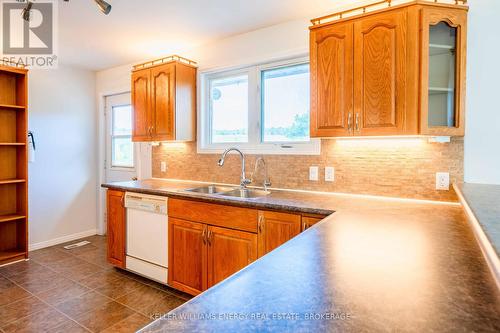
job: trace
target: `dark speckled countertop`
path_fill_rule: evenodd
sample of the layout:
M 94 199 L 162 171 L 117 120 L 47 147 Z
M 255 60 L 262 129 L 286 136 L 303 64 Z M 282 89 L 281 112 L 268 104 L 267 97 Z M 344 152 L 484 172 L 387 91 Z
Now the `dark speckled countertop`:
M 500 256 L 500 185 L 476 184 L 470 183 L 455 184 L 455 189 L 461 194 L 469 207 L 478 221 L 485 234 L 496 252 L 497 256 Z
M 281 207 L 303 212 L 335 212 L 321 222 L 245 268 L 144 328 L 141 332 L 354 332 L 500 332 L 500 294 L 460 206 L 341 195 L 329 195 L 274 191 L 271 196 L 250 202 L 221 199 L 208 199 L 223 203 L 273 209 Z M 186 187 L 186 183 L 174 183 L 151 180 L 143 182 L 112 184 L 106 187 L 156 194 L 190 197 L 178 191 Z

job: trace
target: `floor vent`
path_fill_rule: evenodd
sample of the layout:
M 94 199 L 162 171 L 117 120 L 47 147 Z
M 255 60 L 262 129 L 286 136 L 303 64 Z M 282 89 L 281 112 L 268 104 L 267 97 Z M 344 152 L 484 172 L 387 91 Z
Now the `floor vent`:
M 82 241 L 74 244 L 72 244 L 65 246 L 64 245 L 64 249 L 68 250 L 83 246 L 91 243 L 88 241 Z

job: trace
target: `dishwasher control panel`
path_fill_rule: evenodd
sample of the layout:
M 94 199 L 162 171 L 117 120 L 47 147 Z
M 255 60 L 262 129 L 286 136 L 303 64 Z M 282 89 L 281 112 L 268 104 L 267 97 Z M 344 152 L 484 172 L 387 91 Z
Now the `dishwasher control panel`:
M 127 192 L 125 196 L 125 207 L 131 209 L 139 210 L 165 215 L 167 214 L 167 198 L 165 197 L 153 196 L 141 194 L 131 193 Z

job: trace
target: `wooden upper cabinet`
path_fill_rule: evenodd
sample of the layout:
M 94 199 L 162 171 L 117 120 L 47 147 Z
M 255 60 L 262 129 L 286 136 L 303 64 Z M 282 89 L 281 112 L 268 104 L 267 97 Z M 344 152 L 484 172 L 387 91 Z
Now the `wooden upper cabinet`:
M 193 295 L 198 294 L 207 289 L 207 250 L 205 236 L 207 232 L 207 226 L 204 224 L 173 218 L 169 218 L 169 256 L 168 279 L 168 284 L 173 287 Z
M 420 123 L 422 134 L 435 135 L 452 135 L 463 136 L 465 128 L 465 86 L 467 19 L 467 13 L 462 10 L 445 8 L 423 8 L 421 15 L 422 19 L 421 74 L 421 105 L 422 115 Z
M 179 61 L 171 61 L 160 65 L 154 65 L 150 67 L 139 65 L 141 69 L 134 70 L 132 74 L 132 103 L 134 116 L 133 135 L 133 141 L 194 141 L 196 137 L 196 67 Z
M 301 216 L 294 214 L 265 211 L 259 211 L 258 240 L 259 249 L 258 250 L 259 257 L 264 255 L 276 248 L 297 235 L 301 232 Z
M 354 135 L 392 135 L 405 134 L 404 130 L 406 95 L 406 9 L 400 9 L 354 22 L 354 113 Z
M 340 136 L 349 136 L 352 129 L 353 113 L 353 23 L 346 23 L 311 31 L 310 40 L 311 104 L 311 116 L 310 129 L 311 137 Z
M 175 138 L 175 64 L 169 64 L 167 65 L 158 67 L 154 67 L 151 71 L 151 84 L 152 88 L 151 99 L 151 103 L 153 119 L 153 132 L 155 135 L 155 140 L 159 141 L 174 140 Z
M 310 29 L 311 92 L 311 137 L 418 135 L 442 135 L 447 136 L 464 134 L 465 68 L 467 6 L 432 2 L 411 1 L 400 5 L 376 10 L 372 10 L 369 4 L 350 14 L 345 11 L 312 20 L 313 25 Z
M 233 274 L 257 259 L 257 235 L 253 233 L 240 231 L 224 228 L 209 226 L 207 235 L 208 255 L 208 286 L 209 288 Z
M 125 243 L 126 239 L 125 235 L 126 215 L 124 204 L 125 191 L 108 190 L 107 193 L 107 255 L 108 262 L 120 268 L 125 268 Z
M 149 141 L 152 137 L 151 125 L 150 98 L 150 70 L 141 70 L 132 73 L 132 87 L 131 92 L 132 104 L 134 109 L 133 116 L 133 141 Z

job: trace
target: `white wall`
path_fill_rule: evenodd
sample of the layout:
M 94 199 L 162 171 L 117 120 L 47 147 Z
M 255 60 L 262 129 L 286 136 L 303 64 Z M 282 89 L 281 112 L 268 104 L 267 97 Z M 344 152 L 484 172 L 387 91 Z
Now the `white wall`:
M 468 25 L 467 89 L 467 105 L 464 170 L 465 182 L 500 184 L 500 121 L 499 90 L 500 66 L 498 60 L 500 56 L 500 39 L 498 25 L 498 20 L 500 16 L 500 1 L 495 0 L 470 1 L 470 7 Z
M 199 66 L 200 71 L 209 70 L 215 68 L 221 68 L 245 65 L 308 54 L 309 50 L 309 30 L 310 22 L 306 19 L 301 19 L 287 22 L 269 27 L 256 30 L 247 33 L 234 36 L 195 48 L 181 53 L 181 55 L 197 61 Z
M 58 70 L 32 70 L 29 74 L 29 129 L 34 132 L 36 143 L 36 161 L 29 164 L 29 240 L 31 247 L 38 248 L 95 233 L 97 217 L 96 206 L 97 184 L 97 115 L 95 103 L 95 72 L 60 66 Z

